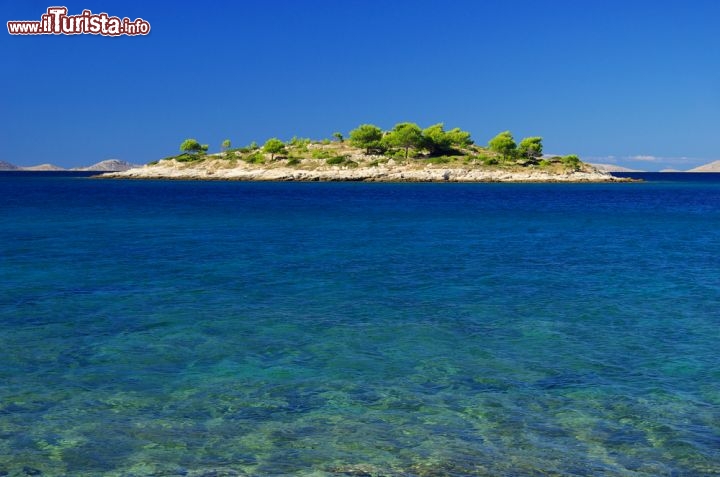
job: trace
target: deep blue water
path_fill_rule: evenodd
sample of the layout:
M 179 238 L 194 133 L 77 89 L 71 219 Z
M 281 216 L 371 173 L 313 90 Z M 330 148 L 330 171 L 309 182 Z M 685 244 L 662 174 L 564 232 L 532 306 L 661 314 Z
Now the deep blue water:
M 618 177 L 629 177 L 651 182 L 676 182 L 695 183 L 699 182 L 708 183 L 720 181 L 720 173 L 694 173 L 680 172 L 676 173 L 646 172 L 618 172 L 611 174 Z
M 371 475 L 376 476 L 720 476 L 720 180 L 677 177 L 632 184 L 433 184 L 272 183 L 94 180 L 74 174 L 0 175 L 0 475 L 93 476 Z

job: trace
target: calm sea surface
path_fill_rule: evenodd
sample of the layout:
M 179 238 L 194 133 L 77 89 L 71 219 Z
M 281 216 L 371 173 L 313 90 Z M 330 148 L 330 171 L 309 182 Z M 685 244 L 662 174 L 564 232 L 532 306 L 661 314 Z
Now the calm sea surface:
M 720 476 L 720 178 L 716 175 L 650 175 L 644 184 L 415 184 L 102 181 L 76 175 L 1 173 L 0 184 L 0 476 L 270 476 L 274 475 L 353 476 Z

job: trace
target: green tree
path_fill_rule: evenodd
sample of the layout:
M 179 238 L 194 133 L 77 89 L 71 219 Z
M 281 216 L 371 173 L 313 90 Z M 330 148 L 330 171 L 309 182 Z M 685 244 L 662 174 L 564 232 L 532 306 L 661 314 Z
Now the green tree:
M 383 137 L 383 132 L 379 127 L 369 124 L 363 124 L 350 132 L 350 141 L 353 146 L 365 149 L 367 154 L 371 154 L 371 150 L 376 150 L 381 149 L 382 146 L 381 141 Z
M 274 160 L 275 154 L 286 153 L 285 144 L 280 140 L 276 138 L 272 138 L 267 140 L 263 147 L 263 152 L 271 154 L 271 160 Z
M 446 154 L 456 152 L 457 148 L 468 147 L 472 142 L 469 132 L 463 131 L 458 128 L 455 128 L 449 131 L 445 131 L 443 123 L 439 123 L 429 127 L 422 131 L 423 139 L 423 147 L 427 149 L 431 155 L 435 155 Z
M 180 144 L 180 150 L 185 153 L 194 154 L 199 154 L 207 151 L 209 147 L 208 145 L 202 145 L 195 139 L 187 139 Z
M 543 137 L 528 137 L 523 139 L 522 139 L 518 147 L 518 154 L 522 157 L 534 161 L 538 158 L 542 156 L 542 152 L 543 148 L 542 143 Z
M 450 142 L 453 147 L 467 147 L 473 144 L 473 141 L 469 132 L 460 130 L 459 128 L 454 128 L 447 132 L 446 136 L 450 138 Z
M 581 161 L 577 155 L 566 155 L 561 158 L 562 164 L 574 170 L 580 169 Z
M 422 131 L 423 139 L 423 145 L 429 152 L 431 156 L 441 154 L 441 153 L 450 149 L 450 140 L 445 132 L 443 123 L 438 123 L 427 128 Z
M 230 139 L 226 139 L 222 142 L 221 147 L 224 150 L 230 149 L 231 147 L 231 141 Z
M 405 151 L 405 158 L 408 159 L 409 149 L 412 148 L 416 149 L 422 146 L 423 138 L 422 131 L 418 125 L 414 123 L 398 123 L 386 137 L 385 139 L 387 143 L 393 146 L 403 148 Z
M 335 132 L 334 134 L 333 132 L 333 137 L 334 137 L 341 143 L 345 142 L 344 141 L 344 138 L 342 134 L 339 132 Z
M 312 142 L 309 138 L 300 138 L 296 136 L 293 136 L 289 142 L 288 144 L 291 146 L 296 147 L 301 147 L 299 148 L 305 147 Z
M 489 141 L 488 146 L 490 150 L 502 155 L 504 160 L 506 160 L 514 155 L 517 147 L 512 135 L 509 130 L 499 133 L 499 134 Z

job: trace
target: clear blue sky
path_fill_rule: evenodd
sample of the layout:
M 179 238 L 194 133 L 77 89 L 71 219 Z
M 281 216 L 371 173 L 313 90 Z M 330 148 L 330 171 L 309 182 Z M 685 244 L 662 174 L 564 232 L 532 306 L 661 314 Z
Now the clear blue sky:
M 112 1 L 52 2 L 0 0 L 3 23 L 0 45 L 1 160 L 24 166 L 48 162 L 67 167 L 86 165 L 113 157 L 140 164 L 176 153 L 182 139 L 193 137 L 217 150 L 225 137 L 240 145 L 276 136 L 286 140 L 295 135 L 320 139 L 369 121 L 387 129 L 401 121 L 414 121 L 424 127 L 437 122 L 471 131 L 474 141 L 482 144 L 499 131 L 510 129 L 517 139 L 530 135 L 543 135 L 546 153 L 577 153 L 585 160 L 616 163 L 648 170 L 683 169 L 720 159 L 720 31 L 720 2 L 712 0 L 669 1 L 511 0 L 277 0 L 184 2 Z M 152 32 L 147 36 L 114 38 L 89 35 L 63 36 L 14 36 L 7 34 L 6 20 L 39 20 L 47 6 L 66 5 L 71 15 L 85 10 L 150 21 Z

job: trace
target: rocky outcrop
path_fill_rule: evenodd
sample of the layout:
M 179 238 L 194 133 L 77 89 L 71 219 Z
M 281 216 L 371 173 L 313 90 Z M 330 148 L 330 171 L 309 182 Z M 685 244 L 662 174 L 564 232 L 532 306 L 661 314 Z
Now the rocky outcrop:
M 210 160 L 195 164 L 180 163 L 174 160 L 165 160 L 155 164 L 120 172 L 101 174 L 101 178 L 151 179 L 222 180 L 257 181 L 356 181 L 379 182 L 619 182 L 629 180 L 614 177 L 610 174 L 594 170 L 559 172 L 545 171 L 539 168 L 520 170 L 510 170 L 479 168 L 445 167 L 428 164 L 399 165 L 391 163 L 361 167 L 324 166 L 303 168 L 301 164 L 295 168 L 274 164 L 270 166 L 253 165 L 240 161 L 233 167 L 229 167 L 227 161 L 219 160 Z

